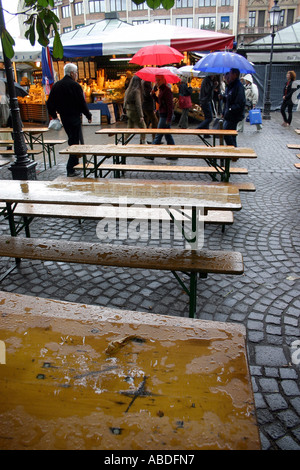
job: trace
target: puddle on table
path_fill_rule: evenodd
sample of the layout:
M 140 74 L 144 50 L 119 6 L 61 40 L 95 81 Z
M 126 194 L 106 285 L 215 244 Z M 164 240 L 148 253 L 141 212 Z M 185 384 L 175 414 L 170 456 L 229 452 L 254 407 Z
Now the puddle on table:
M 1 319 L 0 337 L 6 344 L 6 365 L 0 365 L 1 402 L 0 407 L 0 448 L 5 449 L 115 449 L 238 449 L 259 448 L 242 334 L 215 329 L 205 330 L 190 328 L 83 322 L 71 320 L 26 316 L 9 315 Z

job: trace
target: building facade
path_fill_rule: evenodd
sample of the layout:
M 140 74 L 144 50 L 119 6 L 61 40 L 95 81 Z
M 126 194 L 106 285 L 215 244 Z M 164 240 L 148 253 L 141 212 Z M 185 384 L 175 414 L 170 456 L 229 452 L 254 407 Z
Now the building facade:
M 116 12 L 120 20 L 133 24 L 155 21 L 165 24 L 170 24 L 184 27 L 204 29 L 235 35 L 238 45 L 245 45 L 270 33 L 269 16 L 268 12 L 274 4 L 274 0 L 175 0 L 174 8 L 167 10 L 161 7 L 155 10 L 150 9 L 145 2 L 137 5 L 130 0 L 54 0 L 55 7 L 53 9 L 59 19 L 59 30 L 61 34 L 88 24 L 104 19 L 107 14 Z M 300 20 L 300 0 L 279 0 L 279 5 L 282 10 L 280 29 Z M 20 30 L 25 26 L 21 20 Z

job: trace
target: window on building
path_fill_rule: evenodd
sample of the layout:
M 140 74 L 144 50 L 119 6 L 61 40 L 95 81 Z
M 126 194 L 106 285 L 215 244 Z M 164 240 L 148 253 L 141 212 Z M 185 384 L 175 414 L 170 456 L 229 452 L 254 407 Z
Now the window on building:
M 64 27 L 63 29 L 63 33 L 66 33 L 72 30 L 71 26 L 67 26 L 69 27 Z
M 83 2 L 79 2 L 81 3 L 74 3 L 74 15 L 77 16 L 83 14 Z
M 202 29 L 211 30 L 215 30 L 215 26 L 216 18 L 214 17 L 202 17 L 200 18 L 199 19 L 199 28 Z
M 110 0 L 109 5 L 110 3 L 110 10 L 111 12 L 116 11 L 126 11 L 126 0 Z
M 221 23 L 220 25 L 221 29 L 229 29 L 229 16 L 221 16 Z
M 210 6 L 215 7 L 216 5 L 216 0 L 199 0 L 199 7 L 208 7 Z
M 70 7 L 68 4 L 67 6 L 63 6 L 61 9 L 62 13 L 62 18 L 66 18 L 70 17 Z
M 169 19 L 156 19 L 153 21 L 159 23 L 164 24 L 171 24 L 171 20 Z
M 148 23 L 148 20 L 133 20 L 132 23 L 134 25 L 138 25 L 146 23 Z
M 191 28 L 193 27 L 193 18 L 176 18 L 176 26 L 186 27 Z
M 256 11 L 249 11 L 249 27 L 255 27 L 256 19 Z
M 132 11 L 141 10 L 145 10 L 147 8 L 147 4 L 144 2 L 138 5 L 136 5 L 133 1 L 131 5 L 131 9 Z
M 260 10 L 258 13 L 258 21 L 257 25 L 259 28 L 263 28 L 265 24 L 265 10 Z
M 230 1 L 232 0 L 221 0 L 221 6 L 230 6 Z
M 176 4 L 175 8 L 184 8 L 188 7 L 192 8 L 193 6 L 193 0 L 176 0 Z
M 288 26 L 294 23 L 294 11 L 296 10 L 292 9 L 288 9 L 287 12 L 287 17 L 286 26 Z
M 105 1 L 103 0 L 90 0 L 89 3 L 89 13 L 94 13 L 105 12 Z
M 75 25 L 75 29 L 78 29 L 86 25 L 84 24 L 77 24 L 79 25 Z

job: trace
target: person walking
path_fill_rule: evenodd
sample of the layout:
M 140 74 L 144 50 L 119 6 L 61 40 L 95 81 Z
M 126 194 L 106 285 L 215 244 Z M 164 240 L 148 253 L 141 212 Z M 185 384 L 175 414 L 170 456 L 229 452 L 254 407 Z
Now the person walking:
M 224 130 L 236 130 L 238 122 L 244 119 L 245 105 L 246 100 L 245 97 L 245 90 L 239 78 L 240 72 L 238 69 L 232 68 L 229 73 L 228 78 L 228 85 L 226 91 L 226 95 L 225 104 L 223 112 L 224 121 L 223 126 Z M 227 145 L 232 145 L 236 147 L 237 143 L 236 136 L 225 136 L 224 138 Z
M 179 107 L 182 111 L 182 113 L 178 124 L 179 128 L 187 129 L 188 127 L 188 117 L 189 109 L 191 108 L 192 104 L 191 96 L 192 94 L 192 88 L 188 86 L 186 77 L 182 77 L 181 81 L 179 85 Z
M 244 82 L 245 92 L 245 96 L 246 102 L 245 107 L 245 111 L 248 111 L 255 108 L 258 102 L 259 94 L 257 85 L 253 82 L 253 78 L 251 74 L 247 74 L 240 80 Z M 244 119 L 238 123 L 237 127 L 237 131 L 240 132 L 244 132 L 244 128 L 245 116 Z M 256 124 L 257 131 L 260 131 L 262 128 L 262 124 Z
M 292 86 L 296 78 L 296 73 L 293 71 L 288 71 L 286 77 L 287 80 L 284 87 L 283 92 L 283 100 L 281 106 L 281 112 L 283 119 L 283 121 L 282 126 L 287 127 L 291 125 L 292 119 L 293 104 L 292 97 L 293 93 L 295 90 Z M 286 109 L 287 109 L 288 115 L 287 117 L 286 113 Z
M 129 85 L 125 93 L 124 101 L 124 105 L 128 119 L 127 126 L 129 128 L 146 128 L 143 111 L 142 104 L 142 96 L 143 92 L 142 85 L 142 80 L 136 75 L 134 75 L 131 80 Z M 140 144 L 145 144 L 145 135 L 140 135 Z
M 158 104 L 159 119 L 158 124 L 158 129 L 170 129 L 173 115 L 173 94 L 171 90 L 167 85 L 166 80 L 163 75 L 156 75 L 155 80 L 156 84 L 152 91 L 152 95 L 154 99 Z M 168 145 L 175 145 L 174 139 L 171 134 L 164 134 Z M 152 142 L 153 145 L 157 145 L 161 144 L 162 134 L 156 134 L 154 139 Z M 145 158 L 154 159 L 153 155 Z M 169 159 L 175 159 L 175 157 L 166 157 Z M 158 96 L 156 96 L 156 91 L 159 91 Z
M 85 100 L 83 90 L 79 83 L 77 83 L 78 73 L 77 65 L 69 63 L 64 66 L 64 77 L 53 85 L 47 101 L 47 108 L 50 115 L 53 119 L 56 119 L 58 113 L 68 137 L 68 145 L 84 144 L 81 123 L 81 114 L 84 114 L 87 118 L 90 124 L 92 121 L 92 115 L 89 110 Z M 79 175 L 73 168 L 79 163 L 79 158 L 75 155 L 70 155 L 67 164 L 67 176 L 71 177 Z
M 157 127 L 158 123 L 158 119 L 155 110 L 155 103 L 152 94 L 152 86 L 151 82 L 147 81 L 143 81 L 142 83 L 143 89 L 143 101 L 142 105 L 144 116 L 144 120 L 147 128 L 152 127 L 152 129 L 158 128 Z M 152 134 L 152 139 L 154 139 L 156 134 Z
M 197 128 L 200 129 L 209 129 L 209 126 L 213 119 L 212 102 L 213 98 L 214 86 L 213 75 L 208 75 L 202 81 L 200 90 L 199 101 L 201 107 L 204 114 L 204 119 Z

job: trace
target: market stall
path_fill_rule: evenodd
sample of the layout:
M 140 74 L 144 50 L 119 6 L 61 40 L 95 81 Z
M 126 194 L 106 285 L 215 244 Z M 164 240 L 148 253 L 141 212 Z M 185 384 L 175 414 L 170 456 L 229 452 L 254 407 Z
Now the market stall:
M 54 61 L 54 66 L 59 78 L 62 78 L 63 68 L 66 63 L 72 61 L 78 65 L 79 79 L 84 91 L 88 105 L 91 110 L 100 109 L 102 117 L 102 122 L 110 122 L 114 119 L 118 119 L 121 115 L 127 77 L 141 67 L 129 63 L 131 56 L 137 52 L 141 47 L 153 44 L 164 44 L 169 45 L 184 53 L 186 63 L 188 59 L 188 51 L 224 49 L 232 47 L 234 37 L 226 34 L 192 28 L 186 28 L 169 25 L 163 25 L 154 22 L 135 26 L 122 22 L 118 23 L 115 29 L 108 32 L 104 31 L 103 24 L 106 20 L 98 22 L 61 35 L 62 42 L 64 49 L 64 61 Z M 194 90 L 192 99 L 194 103 L 190 116 L 201 120 L 201 109 L 198 104 L 198 96 L 201 84 L 201 78 L 194 78 L 191 85 Z M 176 87 L 173 87 L 175 108 L 176 110 Z

